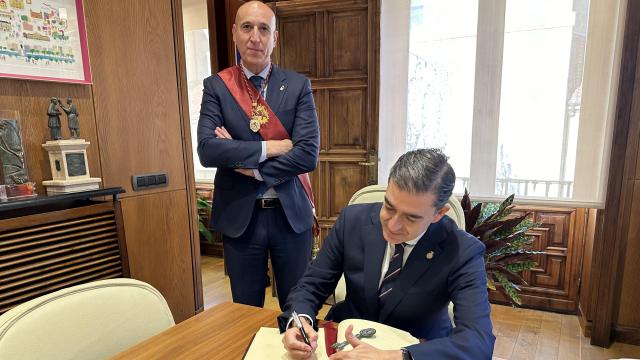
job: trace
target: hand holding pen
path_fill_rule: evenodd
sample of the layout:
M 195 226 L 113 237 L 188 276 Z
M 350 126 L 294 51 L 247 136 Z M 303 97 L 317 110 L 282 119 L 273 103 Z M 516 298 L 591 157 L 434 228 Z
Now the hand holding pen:
M 302 338 L 305 344 L 311 346 L 310 340 L 309 339 L 304 329 L 304 327 L 302 323 L 298 314 L 294 311 L 292 313 L 292 318 L 295 325 L 299 330 Z
M 284 334 L 282 341 L 291 359 L 307 359 L 312 358 L 317 346 L 318 335 L 312 327 L 304 317 L 300 317 L 297 313 L 292 313 L 292 325 Z

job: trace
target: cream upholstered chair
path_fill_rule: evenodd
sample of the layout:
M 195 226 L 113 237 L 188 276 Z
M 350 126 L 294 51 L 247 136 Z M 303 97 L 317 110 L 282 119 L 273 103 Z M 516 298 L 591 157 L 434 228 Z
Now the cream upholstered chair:
M 348 205 L 355 204 L 383 202 L 384 200 L 384 195 L 386 191 L 386 185 L 370 185 L 359 190 L 353 195 L 349 201 Z M 463 210 L 459 201 L 455 196 L 451 196 L 447 204 L 450 208 L 447 215 L 455 221 L 459 228 L 464 229 L 465 227 L 465 219 Z
M 102 280 L 63 289 L 40 297 L 19 305 L 0 316 L 0 359 L 106 359 L 175 324 L 169 308 L 163 296 L 152 286 L 143 282 L 131 279 L 117 278 L 119 279 Z
M 383 202 L 386 189 L 386 185 L 372 185 L 363 188 L 356 192 L 349 201 L 349 205 L 354 204 L 368 203 Z M 464 212 L 458 199 L 452 195 L 446 205 L 450 207 L 447 214 L 451 219 L 455 221 L 459 228 L 464 229 L 465 227 L 465 223 Z M 346 283 L 343 275 L 336 287 L 334 294 L 334 301 L 337 302 L 344 300 L 346 295 Z M 449 316 L 453 325 L 453 307 L 450 302 L 449 309 Z

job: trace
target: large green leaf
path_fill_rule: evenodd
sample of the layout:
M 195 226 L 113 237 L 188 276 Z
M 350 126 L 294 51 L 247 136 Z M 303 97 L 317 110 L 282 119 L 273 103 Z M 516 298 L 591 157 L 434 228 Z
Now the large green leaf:
M 198 210 L 205 209 L 209 210 L 211 206 L 210 205 L 207 201 L 201 198 L 197 198 L 197 208 Z
M 209 231 L 211 230 L 207 229 L 205 225 L 200 221 L 198 223 L 199 232 L 204 236 L 207 241 L 207 242 L 212 243 L 213 241 L 213 234 Z
M 525 249 L 518 249 L 518 250 L 498 256 L 493 259 L 494 262 L 501 262 L 506 264 L 509 263 L 514 263 L 526 259 L 530 259 L 531 255 L 544 254 L 544 252 Z
M 531 269 L 537 266 L 537 262 L 530 260 L 525 260 L 527 261 L 516 262 L 510 263 L 505 265 L 505 268 L 511 272 L 515 273 L 520 272 Z
M 500 204 L 498 210 L 495 214 L 495 218 L 498 219 L 502 218 L 506 215 L 504 214 L 507 209 L 512 208 L 512 204 L 515 197 L 515 196 L 516 195 L 512 194 Z
M 499 281 L 500 284 L 512 302 L 516 304 L 521 305 L 521 299 L 518 292 L 519 288 L 518 288 L 512 283 L 508 280 L 506 276 L 496 272 L 493 273 Z
M 500 274 L 506 277 L 509 281 L 513 283 L 522 284 L 526 285 L 527 283 L 522 276 L 514 272 L 509 271 L 506 267 L 500 264 L 487 264 L 487 271 L 492 271 Z
M 515 230 L 516 226 L 520 224 L 531 213 L 526 213 L 516 217 L 504 220 L 488 221 L 488 220 L 474 229 L 474 234 L 478 234 L 481 240 L 487 239 L 490 234 L 491 235 L 490 231 L 495 229 L 496 232 L 507 233 Z

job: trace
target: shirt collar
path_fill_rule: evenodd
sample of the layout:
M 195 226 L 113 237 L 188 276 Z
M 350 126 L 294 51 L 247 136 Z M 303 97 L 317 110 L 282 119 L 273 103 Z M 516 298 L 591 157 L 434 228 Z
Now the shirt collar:
M 417 244 L 418 241 L 423 237 L 426 232 L 426 230 L 422 233 L 416 238 L 412 240 L 404 242 L 405 246 L 409 246 L 411 247 Z
M 402 244 L 406 247 L 410 247 L 411 248 L 417 244 L 419 240 L 423 237 L 427 230 L 426 230 L 422 233 L 416 238 L 412 240 L 401 243 Z M 393 247 L 394 249 L 395 245 L 390 243 L 388 243 L 388 247 L 392 249 Z
M 244 73 L 249 80 L 252 76 L 258 75 L 264 79 L 266 79 L 266 78 L 270 69 L 271 63 L 270 63 L 265 66 L 265 67 L 260 73 L 256 74 L 253 73 L 244 66 L 242 66 Z

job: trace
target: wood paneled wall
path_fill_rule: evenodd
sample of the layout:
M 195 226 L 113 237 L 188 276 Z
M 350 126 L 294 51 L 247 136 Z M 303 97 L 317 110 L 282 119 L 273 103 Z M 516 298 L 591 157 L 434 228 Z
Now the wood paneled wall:
M 189 243 L 189 213 L 187 209 L 187 195 L 185 189 L 181 190 L 126 198 L 121 201 L 127 238 L 127 247 L 131 276 L 144 281 L 152 282 L 170 303 L 173 315 L 177 319 L 186 319 L 194 314 L 195 306 L 195 298 L 189 295 L 194 294 L 194 286 L 190 272 L 192 260 Z M 130 241 L 131 237 L 135 237 L 135 241 Z
M 127 191 L 122 196 L 122 215 L 132 277 L 150 283 L 164 295 L 178 323 L 203 308 L 199 261 L 199 253 L 190 133 L 186 102 L 181 0 L 130 1 L 126 0 L 101 1 L 84 0 L 91 67 L 94 81 L 93 86 L 0 79 L 0 109 L 17 109 L 22 117 L 22 130 L 31 178 L 37 182 L 38 191 L 44 193 L 41 182 L 51 178 L 47 155 L 40 145 L 48 139 L 46 110 L 51 96 L 74 98 L 80 114 L 81 136 L 91 142 L 88 153 L 91 176 L 103 178 L 103 186 L 121 186 Z M 164 171 L 168 173 L 168 187 L 133 192 L 131 184 L 131 175 Z M 68 136 L 68 129 L 63 129 L 64 136 Z
M 591 344 L 608 347 L 612 340 L 640 344 L 640 284 L 637 280 L 637 275 L 640 271 L 640 199 L 640 143 L 640 86 L 638 57 L 640 53 L 640 2 L 629 1 L 627 8 L 615 121 L 605 209 L 598 212 L 593 248 L 586 252 L 592 259 L 587 275 L 590 284 L 581 291 L 581 322 L 587 330 L 591 329 Z
M 131 175 L 151 172 L 168 171 L 168 188 L 157 188 L 144 193 L 172 191 L 185 188 L 185 165 L 183 161 L 181 127 L 181 115 L 179 105 L 171 0 L 153 2 L 145 1 L 127 2 L 126 6 L 114 6 L 112 2 L 94 1 L 88 2 L 86 11 L 89 45 L 92 54 L 101 54 L 92 58 L 94 103 L 102 164 L 104 185 L 108 186 L 121 185 L 126 191 L 123 197 L 140 195 L 132 190 Z M 118 26 L 112 26 L 115 18 Z
M 587 225 L 585 230 L 584 243 L 582 252 L 581 275 L 579 285 L 579 290 L 578 315 L 584 336 L 591 337 L 591 329 L 592 311 L 588 295 L 591 291 L 591 272 L 590 270 L 594 254 L 593 253 L 597 216 L 598 210 L 593 209 L 589 209 L 587 215 Z
M 528 212 L 532 220 L 541 225 L 527 233 L 533 237 L 533 249 L 544 253 L 533 256 L 533 260 L 537 262 L 538 266 L 522 274 L 528 285 L 521 286 L 521 297 L 523 306 L 546 310 L 570 313 L 576 313 L 578 298 L 578 292 L 583 244 L 588 222 L 588 209 L 518 205 L 511 216 L 516 216 Z M 502 293 L 495 291 L 490 291 L 490 301 L 505 303 L 509 302 Z
M 301 73 L 310 78 L 319 121 L 320 133 L 320 150 L 318 166 L 310 177 L 315 195 L 317 215 L 321 229 L 320 239 L 324 239 L 335 222 L 342 209 L 357 190 L 377 182 L 378 114 L 378 91 L 380 27 L 379 23 L 380 5 L 379 0 L 351 0 L 345 1 L 313 0 L 274 1 L 276 15 L 278 19 L 279 43 L 274 52 L 273 61 L 283 67 Z

